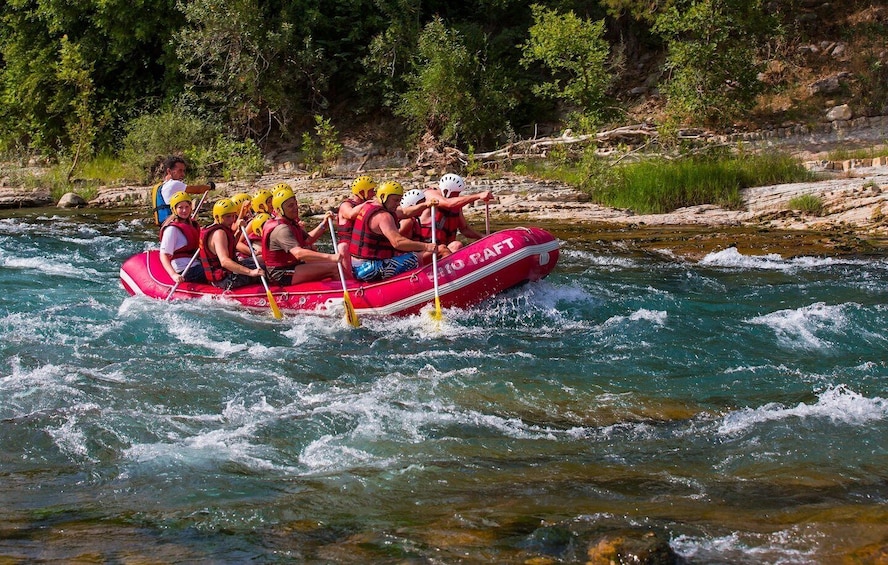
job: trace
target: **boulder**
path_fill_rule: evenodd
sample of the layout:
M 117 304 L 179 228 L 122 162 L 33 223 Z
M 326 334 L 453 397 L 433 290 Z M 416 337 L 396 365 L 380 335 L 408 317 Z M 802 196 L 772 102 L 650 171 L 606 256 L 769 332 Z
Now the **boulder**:
M 87 206 L 87 202 L 81 197 L 75 193 L 71 192 L 68 192 L 61 197 L 57 204 L 57 208 L 78 208 Z
M 853 114 L 850 108 L 847 104 L 843 104 L 832 108 L 827 112 L 826 117 L 827 121 L 833 122 L 838 121 L 851 119 Z

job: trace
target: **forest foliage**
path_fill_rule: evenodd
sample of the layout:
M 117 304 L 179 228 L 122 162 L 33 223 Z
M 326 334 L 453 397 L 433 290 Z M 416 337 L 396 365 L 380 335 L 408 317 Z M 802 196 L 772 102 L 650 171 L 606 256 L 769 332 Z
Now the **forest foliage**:
M 255 159 L 255 148 L 273 142 L 307 143 L 318 137 L 318 127 L 349 129 L 361 124 L 395 123 L 408 135 L 464 148 L 489 148 L 527 134 L 532 123 L 548 122 L 588 131 L 620 120 L 625 104 L 618 86 L 655 76 L 652 85 L 666 101 L 665 120 L 686 125 L 724 126 L 749 112 L 763 87 L 760 74 L 791 34 L 799 34 L 799 0 L 541 0 L 534 4 L 513 0 L 476 0 L 472 2 L 421 0 L 224 0 L 7 0 L 0 7 L 0 153 L 59 155 L 75 166 L 78 160 L 109 153 L 144 159 L 146 154 L 193 150 L 202 143 L 220 148 L 246 142 L 245 159 Z M 655 61 L 645 77 L 633 77 L 643 60 Z

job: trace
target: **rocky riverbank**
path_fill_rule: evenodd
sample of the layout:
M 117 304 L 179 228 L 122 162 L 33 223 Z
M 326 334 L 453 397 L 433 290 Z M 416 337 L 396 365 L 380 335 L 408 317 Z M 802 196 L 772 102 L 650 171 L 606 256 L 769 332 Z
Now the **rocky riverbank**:
M 467 178 L 469 192 L 491 190 L 497 198 L 488 207 L 493 227 L 509 225 L 542 225 L 564 238 L 575 238 L 637 250 L 664 250 L 693 259 L 731 245 L 748 254 L 777 253 L 784 257 L 797 255 L 880 254 L 888 248 L 888 160 L 877 159 L 863 162 L 836 163 L 813 161 L 807 165 L 824 178 L 820 181 L 750 188 L 743 191 L 745 206 L 740 210 L 728 210 L 712 205 L 688 207 L 667 214 L 639 215 L 631 211 L 604 207 L 590 202 L 585 194 L 567 185 L 509 174 L 501 174 Z M 311 178 L 307 175 L 280 169 L 252 182 L 217 183 L 217 195 L 250 192 L 282 182 L 290 184 L 298 194 L 304 211 L 319 214 L 335 207 L 348 192 L 352 175 L 328 178 Z M 148 206 L 150 187 L 123 186 L 101 189 L 88 206 L 103 208 Z M 0 188 L 0 208 L 10 208 L 54 205 L 48 192 Z M 396 179 L 407 188 L 427 186 L 432 179 L 420 173 L 409 174 L 400 168 L 366 171 L 378 179 Z M 823 202 L 823 213 L 814 215 L 790 209 L 790 199 L 804 195 L 818 196 Z M 481 202 L 467 208 L 466 216 L 479 229 L 484 227 L 487 211 Z

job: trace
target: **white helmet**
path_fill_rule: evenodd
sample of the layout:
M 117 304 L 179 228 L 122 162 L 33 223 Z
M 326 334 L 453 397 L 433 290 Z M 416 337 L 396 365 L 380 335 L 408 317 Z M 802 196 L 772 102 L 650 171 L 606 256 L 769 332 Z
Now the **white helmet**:
M 439 181 L 439 188 L 445 198 L 449 198 L 453 194 L 457 194 L 461 192 L 465 189 L 465 182 L 463 178 L 455 174 L 450 173 L 443 176 Z
M 424 192 L 418 189 L 412 189 L 405 192 L 402 198 L 401 203 L 401 207 L 406 207 L 413 206 L 426 199 Z

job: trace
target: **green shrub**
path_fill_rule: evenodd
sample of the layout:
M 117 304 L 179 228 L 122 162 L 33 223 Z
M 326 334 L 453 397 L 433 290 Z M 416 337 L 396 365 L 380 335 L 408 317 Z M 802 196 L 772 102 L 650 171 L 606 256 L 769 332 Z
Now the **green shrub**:
M 134 165 L 144 172 L 146 181 L 152 180 L 158 172 L 158 167 L 168 155 L 182 155 L 187 152 L 193 155 L 202 155 L 210 150 L 221 131 L 220 126 L 196 116 L 188 114 L 184 109 L 172 108 L 150 114 L 146 114 L 132 120 L 127 126 L 121 154 L 122 159 Z M 195 164 L 189 161 L 189 176 L 195 173 Z M 212 162 L 208 157 L 203 163 Z
M 824 204 L 822 198 L 816 195 L 808 194 L 804 194 L 790 199 L 788 205 L 791 210 L 797 210 L 807 214 L 821 216 L 824 210 Z
M 579 188 L 590 194 L 593 200 L 603 205 L 619 208 L 627 208 L 639 213 L 665 213 L 683 207 L 707 204 L 714 204 L 729 209 L 740 209 L 743 205 L 741 189 L 751 187 L 809 180 L 814 176 L 792 157 L 778 154 L 762 155 L 732 155 L 718 152 L 704 156 L 686 157 L 673 160 L 658 157 L 617 165 L 595 154 L 594 148 L 588 148 L 581 159 L 566 164 L 562 161 L 550 161 L 523 165 L 523 172 L 561 181 Z
M 343 146 L 338 140 L 339 133 L 331 123 L 331 120 L 320 115 L 314 115 L 315 123 L 314 136 L 307 132 L 303 132 L 301 148 L 303 155 L 303 161 L 307 168 L 325 175 L 329 171 L 330 167 L 341 155 L 343 151 Z

